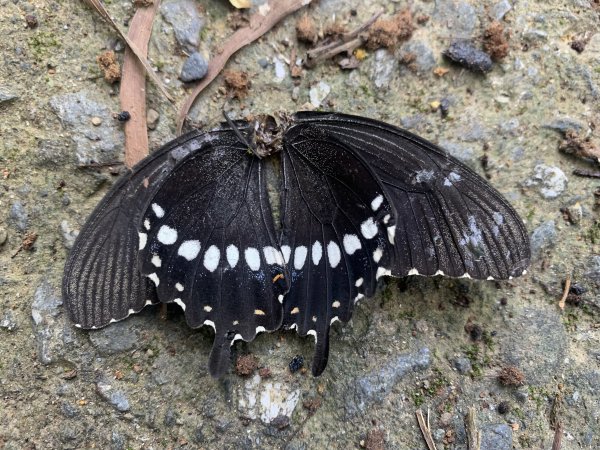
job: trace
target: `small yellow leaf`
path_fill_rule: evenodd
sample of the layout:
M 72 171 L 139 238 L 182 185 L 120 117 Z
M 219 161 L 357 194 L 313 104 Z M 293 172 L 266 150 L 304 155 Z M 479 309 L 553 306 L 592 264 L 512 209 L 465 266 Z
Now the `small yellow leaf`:
M 230 0 L 230 3 L 236 8 L 241 9 L 250 8 L 252 5 L 252 1 L 250 0 Z

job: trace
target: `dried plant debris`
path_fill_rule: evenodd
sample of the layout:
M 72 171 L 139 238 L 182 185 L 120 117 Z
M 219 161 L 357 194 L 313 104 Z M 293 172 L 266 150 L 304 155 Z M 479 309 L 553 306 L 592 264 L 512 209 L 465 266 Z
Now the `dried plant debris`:
M 319 37 L 317 27 L 314 21 L 308 14 L 304 14 L 296 23 L 296 33 L 298 41 L 306 43 L 313 45 L 317 42 Z
M 388 19 L 384 18 L 379 18 L 369 29 L 366 44 L 367 48 L 374 50 L 382 47 L 389 48 L 393 48 L 399 43 L 410 39 L 415 28 L 413 21 L 412 12 L 408 9 L 404 9 Z
M 99 66 L 103 73 L 105 80 L 110 83 L 114 83 L 121 79 L 121 70 L 115 52 L 111 50 L 107 50 L 98 55 L 96 59 Z
M 237 30 L 241 28 L 247 27 L 249 24 L 249 18 L 247 14 L 245 14 L 243 10 L 236 10 L 227 16 L 227 23 L 233 30 Z
M 498 380 L 502 385 L 507 386 L 522 386 L 525 382 L 525 377 L 523 373 L 516 367 L 512 366 L 507 366 L 502 368 L 498 375 Z
M 486 29 L 484 33 L 483 40 L 484 49 L 494 61 L 499 61 L 503 59 L 508 55 L 509 49 L 509 42 L 508 44 L 509 33 L 505 31 L 504 26 L 498 21 L 493 21 Z
M 375 429 L 368 432 L 366 439 L 365 439 L 363 447 L 368 450 L 385 450 L 385 431 L 380 429 Z
M 258 361 L 256 357 L 250 353 L 246 355 L 242 355 L 237 358 L 235 369 L 236 373 L 240 376 L 248 376 L 252 374 L 258 367 Z
M 559 146 L 559 150 L 564 153 L 583 159 L 592 161 L 596 163 L 600 163 L 600 148 L 593 143 L 591 141 L 589 137 L 583 138 L 578 135 L 574 130 L 570 129 L 564 133 L 564 139 Z
M 231 97 L 234 98 L 242 99 L 246 97 L 251 84 L 249 76 L 247 72 L 234 70 L 225 70 L 223 73 L 225 83 Z
M 449 48 L 443 52 L 445 57 L 473 72 L 482 73 L 486 73 L 492 71 L 492 61 L 489 55 L 476 47 L 470 41 L 458 41 L 451 44 Z
M 154 0 L 133 0 L 133 4 L 136 8 L 141 7 L 146 7 L 150 6 L 154 4 Z

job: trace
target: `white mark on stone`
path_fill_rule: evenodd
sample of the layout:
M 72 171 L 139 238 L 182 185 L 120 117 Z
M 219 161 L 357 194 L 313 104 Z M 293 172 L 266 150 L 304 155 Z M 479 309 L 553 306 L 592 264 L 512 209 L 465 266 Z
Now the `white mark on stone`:
M 162 225 L 158 232 L 157 237 L 159 242 L 165 245 L 170 245 L 175 243 L 178 235 L 176 230 L 166 225 Z
M 307 256 L 307 252 L 308 250 L 306 246 L 298 246 L 300 247 L 296 247 L 294 254 L 294 268 L 297 270 L 301 270 L 303 267 Z
M 153 203 L 151 206 L 153 211 L 157 218 L 161 218 L 164 217 L 165 212 L 163 208 L 156 203 Z
M 204 260 L 203 262 L 204 266 L 208 271 L 213 272 L 215 271 L 219 264 L 220 256 L 220 251 L 215 245 L 211 245 L 204 255 Z
M 260 268 L 260 255 L 257 249 L 252 247 L 248 247 L 244 253 L 246 262 L 250 269 L 257 272 Z
M 363 236 L 367 239 L 371 239 L 375 237 L 376 236 L 378 232 L 378 228 L 372 217 L 370 217 L 361 224 L 361 232 Z
M 362 247 L 359 239 L 356 235 L 352 234 L 346 234 L 343 239 L 343 244 L 345 252 L 349 255 L 353 255 L 356 251 Z
M 147 235 L 148 234 L 139 232 L 138 234 L 139 238 L 139 250 L 143 250 L 145 247 L 147 243 Z
M 186 260 L 191 261 L 197 257 L 200 251 L 201 247 L 199 240 L 187 240 L 182 243 L 179 247 L 178 251 L 178 255 L 184 257 Z
M 376 197 L 375 197 L 371 203 L 371 207 L 373 211 L 377 211 L 380 207 L 383 202 L 384 199 L 382 195 L 381 194 Z
M 322 247 L 321 243 L 319 241 L 315 241 L 312 247 L 312 251 L 311 256 L 312 254 L 312 260 L 314 265 L 318 265 L 322 257 L 323 250 Z
M 226 257 L 229 264 L 231 268 L 234 268 L 237 264 L 239 260 L 239 251 L 238 249 L 235 245 L 231 244 L 226 248 Z
M 331 267 L 333 268 L 337 267 L 341 260 L 341 254 L 339 246 L 335 242 L 331 241 L 328 244 L 327 249 L 327 253 L 329 262 Z

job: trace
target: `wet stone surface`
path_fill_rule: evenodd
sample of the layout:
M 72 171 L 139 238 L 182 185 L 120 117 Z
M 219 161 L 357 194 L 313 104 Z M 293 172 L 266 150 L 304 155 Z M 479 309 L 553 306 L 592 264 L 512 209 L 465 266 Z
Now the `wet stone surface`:
M 531 236 L 533 259 L 526 276 L 503 282 L 414 277 L 401 280 L 382 279 L 376 295 L 357 304 L 351 322 L 332 326 L 328 367 L 320 378 L 310 376 L 314 341 L 289 331 L 258 335 L 252 343 L 234 343 L 231 370 L 219 381 L 209 377 L 208 358 L 214 336 L 211 328 L 189 329 L 179 306 L 145 308 L 140 314 L 96 331 L 81 331 L 71 325 L 60 293 L 63 264 L 79 229 L 123 169 L 124 126 L 112 116 L 126 109 L 119 104 L 119 83 L 106 83 L 95 59 L 105 49 L 114 49 L 121 65 L 125 48 L 111 28 L 82 2 L 0 1 L 0 46 L 0 319 L 0 449 L 188 449 L 355 449 L 381 429 L 387 449 L 426 448 L 414 412 L 426 411 L 437 448 L 467 449 L 464 416 L 473 407 L 484 450 L 551 448 L 554 435 L 552 405 L 561 398 L 556 417 L 563 425 L 562 448 L 600 448 L 600 211 L 596 204 L 597 180 L 573 175 L 575 169 L 598 170 L 594 163 L 558 151 L 569 129 L 599 148 L 600 20 L 597 2 L 582 0 L 531 2 L 507 0 L 447 0 L 402 2 L 321 0 L 285 20 L 272 31 L 235 54 L 225 68 L 248 73 L 251 84 L 244 99 L 234 98 L 219 76 L 199 98 L 190 113 L 190 121 L 208 129 L 221 121 L 224 104 L 232 117 L 306 109 L 333 110 L 363 115 L 407 128 L 437 144 L 485 177 L 517 209 Z M 215 57 L 243 17 L 225 0 L 164 0 L 155 18 L 149 48 L 150 65 L 180 106 L 193 86 L 180 77 L 187 58 Z M 382 8 L 387 17 L 407 6 L 413 11 L 413 37 L 389 49 L 362 48 L 351 55 L 359 61 L 355 69 L 340 70 L 338 58 L 295 72 L 289 62 L 302 62 L 308 48 L 296 39 L 296 21 L 306 12 L 322 36 L 334 22 L 353 30 Z M 484 33 L 492 20 L 499 20 L 509 37 L 507 57 L 476 73 L 450 62 L 442 53 L 455 42 L 470 42 L 476 55 L 485 50 Z M 146 85 L 150 152 L 176 136 L 176 111 L 150 81 Z M 126 30 L 136 10 L 130 2 L 103 2 L 119 27 Z M 497 373 L 513 366 L 526 376 L 523 386 L 500 385 Z M 239 355 L 255 356 L 258 368 L 249 376 L 237 375 L 233 367 Z M 558 306 L 567 274 L 576 288 L 563 309 Z M 34 247 L 17 252 L 27 232 L 38 236 Z M 570 46 L 575 39 L 587 40 L 581 53 Z M 269 182 L 269 189 L 278 197 L 279 182 Z M 193 78 L 202 74 L 204 65 L 193 66 Z

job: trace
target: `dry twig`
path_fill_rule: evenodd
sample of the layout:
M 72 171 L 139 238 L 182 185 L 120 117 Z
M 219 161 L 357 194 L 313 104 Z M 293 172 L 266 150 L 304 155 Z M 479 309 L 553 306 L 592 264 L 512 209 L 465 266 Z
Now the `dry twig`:
M 423 414 L 421 410 L 417 410 L 415 413 L 418 421 L 419 426 L 423 435 L 425 441 L 429 450 L 437 450 L 431 432 L 428 421 L 426 423 Z
M 562 423 L 559 422 L 556 427 L 553 441 L 552 450 L 560 450 L 561 448 L 562 440 L 563 428 Z
M 128 47 L 125 53 L 120 90 L 121 109 L 129 112 L 131 116 L 130 120 L 126 122 L 124 127 L 125 137 L 125 164 L 129 169 L 148 154 L 148 139 L 146 119 L 146 87 L 144 67 Z M 160 5 L 160 0 L 156 1 L 147 7 L 139 7 L 131 21 L 128 37 L 139 49 L 144 57 L 147 53 L 149 40 L 155 15 Z
M 260 9 L 250 17 L 248 26 L 238 29 L 223 45 L 221 52 L 210 61 L 208 71 L 206 75 L 203 79 L 194 89 L 185 101 L 178 114 L 177 121 L 177 133 L 181 134 L 184 122 L 190 109 L 198 95 L 215 79 L 222 70 L 231 56 L 240 49 L 256 40 L 267 32 L 276 24 L 286 16 L 311 3 L 312 0 L 272 0 L 262 5 Z
M 563 294 L 558 304 L 561 310 L 564 310 L 565 306 L 566 300 L 568 296 L 571 284 L 571 275 L 569 274 L 568 273 L 565 281 Z
M 469 407 L 467 413 L 465 417 L 465 428 L 467 435 L 468 450 L 480 450 L 481 440 L 481 432 L 478 431 L 475 420 L 475 411 L 473 407 Z
M 144 54 L 136 45 L 119 27 L 110 16 L 100 0 L 85 0 L 92 8 L 96 10 L 101 17 L 114 29 L 125 42 L 141 63 L 145 69 L 148 75 L 167 99 L 171 102 L 175 101 L 166 90 L 158 76 L 154 72 Z
M 574 175 L 583 177 L 594 178 L 600 178 L 600 171 L 596 171 L 587 169 L 574 169 L 573 172 Z

